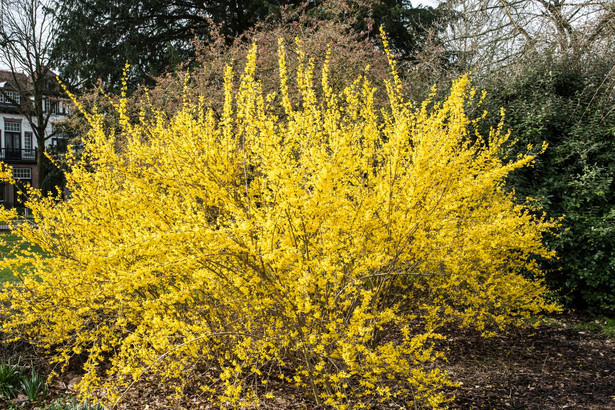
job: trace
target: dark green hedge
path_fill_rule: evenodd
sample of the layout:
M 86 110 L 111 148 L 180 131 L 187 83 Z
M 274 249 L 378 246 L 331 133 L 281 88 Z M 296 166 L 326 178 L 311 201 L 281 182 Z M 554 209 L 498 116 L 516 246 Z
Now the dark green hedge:
M 505 75 L 501 72 L 478 79 L 478 84 L 488 92 L 486 107 L 491 112 L 506 107 L 506 127 L 512 128 L 512 136 L 520 142 L 507 154 L 513 154 L 525 150 L 528 143 L 538 147 L 546 140 L 549 145 L 547 151 L 538 158 L 535 167 L 522 170 L 513 175 L 509 182 L 521 199 L 532 197 L 540 201 L 548 215 L 554 217 L 565 216 L 559 237 L 544 238 L 558 252 L 559 260 L 543 263 L 549 284 L 570 307 L 589 310 L 595 313 L 614 314 L 615 310 L 615 75 L 613 59 L 599 58 L 587 59 L 554 59 L 547 55 L 520 65 Z

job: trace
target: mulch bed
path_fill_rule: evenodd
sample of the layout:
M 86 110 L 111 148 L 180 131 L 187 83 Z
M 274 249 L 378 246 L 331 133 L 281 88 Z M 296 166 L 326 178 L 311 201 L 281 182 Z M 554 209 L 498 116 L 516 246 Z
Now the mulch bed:
M 448 348 L 448 363 L 444 366 L 453 379 L 463 383 L 454 391 L 455 399 L 449 407 L 466 409 L 615 409 L 615 340 L 605 340 L 593 334 L 572 329 L 564 326 L 565 321 L 576 320 L 572 317 L 560 322 L 560 327 L 542 325 L 536 329 L 512 330 L 508 335 L 482 339 L 470 331 L 460 331 L 450 335 L 443 345 Z
M 455 397 L 448 407 L 455 409 L 615 409 L 615 340 L 604 339 L 593 333 L 580 331 L 565 325 L 579 319 L 575 316 L 561 317 L 556 318 L 560 325 L 542 325 L 535 329 L 513 329 L 508 334 L 486 339 L 481 338 L 471 330 L 450 330 L 446 339 L 438 342 L 439 348 L 447 349 L 448 362 L 440 364 L 460 386 L 447 392 Z M 281 386 L 277 399 L 267 407 L 293 409 L 316 407 L 309 397 L 302 397 L 298 391 L 291 386 Z M 156 397 L 156 391 L 141 392 L 135 391 L 127 396 L 128 402 L 121 408 L 134 409 L 143 409 L 144 394 L 150 397 L 148 409 L 171 408 L 163 397 Z M 29 360 L 33 359 L 32 350 L 25 345 L 4 345 L 0 346 L 0 361 L 21 353 Z M 215 408 L 193 396 L 182 407 L 189 409 L 200 409 Z M 54 394 L 69 392 L 69 381 L 76 374 L 69 375 L 55 384 Z M 56 386 L 66 386 L 64 391 Z M 399 407 L 386 405 L 382 408 Z

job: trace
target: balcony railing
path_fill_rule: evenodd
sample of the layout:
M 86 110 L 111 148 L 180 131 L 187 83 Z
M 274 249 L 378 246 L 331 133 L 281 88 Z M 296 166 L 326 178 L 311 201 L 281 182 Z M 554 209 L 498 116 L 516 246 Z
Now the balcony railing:
M 0 201 L 0 207 L 3 207 L 7 209 L 15 209 L 18 215 L 25 216 L 31 216 L 31 210 L 28 208 L 24 206 L 24 204 L 17 202 L 9 203 L 11 202 Z M 0 224 L 4 225 L 8 225 L 3 220 Z M 0 228 L 0 232 L 2 230 L 1 226 Z
M 37 148 L 28 149 L 8 148 L 0 148 L 0 160 L 9 161 L 36 161 L 37 156 L 36 154 Z

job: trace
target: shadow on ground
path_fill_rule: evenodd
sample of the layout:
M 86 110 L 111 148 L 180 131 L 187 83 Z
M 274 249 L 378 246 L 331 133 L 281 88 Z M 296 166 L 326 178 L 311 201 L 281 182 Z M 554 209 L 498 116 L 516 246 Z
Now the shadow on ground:
M 449 363 L 444 366 L 453 378 L 464 383 L 454 391 L 455 400 L 450 404 L 450 408 L 469 409 L 615 409 L 615 341 L 602 339 L 588 333 L 562 326 L 558 327 L 543 325 L 536 329 L 513 330 L 507 335 L 482 340 L 472 331 L 459 331 L 449 334 L 447 340 L 441 343 L 450 350 L 447 355 Z
M 451 330 L 446 333 L 446 339 L 438 342 L 438 348 L 447 349 L 448 362 L 438 364 L 448 372 L 452 379 L 462 383 L 459 387 L 447 391 L 456 398 L 449 404 L 449 408 L 458 409 L 615 409 L 615 340 L 607 340 L 589 332 L 579 331 L 566 325 L 577 318 L 569 317 L 558 321 L 560 326 L 542 325 L 535 329 L 513 329 L 508 334 L 486 339 L 481 338 L 477 333 L 469 330 Z M 166 409 L 177 408 L 178 403 L 170 404 L 167 399 L 168 392 L 159 388 L 129 391 L 119 409 L 143 408 L 145 403 L 152 409 Z M 277 399 L 262 407 L 269 409 L 323 409 L 293 386 L 281 384 L 276 390 Z M 51 370 L 44 358 L 30 346 L 21 342 L 0 345 L 0 361 L 21 357 L 21 361 L 32 365 L 46 375 Z M 78 371 L 75 367 L 54 383 L 51 389 L 51 395 L 74 394 L 70 386 Z M 193 395 L 178 407 L 188 409 L 212 409 L 217 408 L 198 395 Z M 382 409 L 400 408 L 400 404 L 387 403 L 382 405 Z

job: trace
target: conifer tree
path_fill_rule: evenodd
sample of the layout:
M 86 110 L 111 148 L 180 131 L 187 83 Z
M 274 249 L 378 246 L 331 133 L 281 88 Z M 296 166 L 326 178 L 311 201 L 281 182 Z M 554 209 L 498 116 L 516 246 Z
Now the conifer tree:
M 409 1 L 393 0 L 362 1 L 339 0 L 308 1 L 288 0 L 272 2 L 264 0 L 237 1 L 233 0 L 200 1 L 196 0 L 126 0 L 55 0 L 56 19 L 58 24 L 53 54 L 59 65 L 64 78 L 75 85 L 92 86 L 100 79 L 115 88 L 119 85 L 124 64 L 128 62 L 132 66 L 129 81 L 133 86 L 143 82 L 152 82 L 152 78 L 172 70 L 181 63 L 190 64 L 195 54 L 193 40 L 209 43 L 219 34 L 230 44 L 259 22 L 278 19 L 289 8 L 336 21 L 351 21 L 354 30 L 375 39 L 380 24 L 390 33 L 393 50 L 406 59 L 415 55 L 427 33 L 438 21 L 433 10 L 424 8 L 413 8 Z

